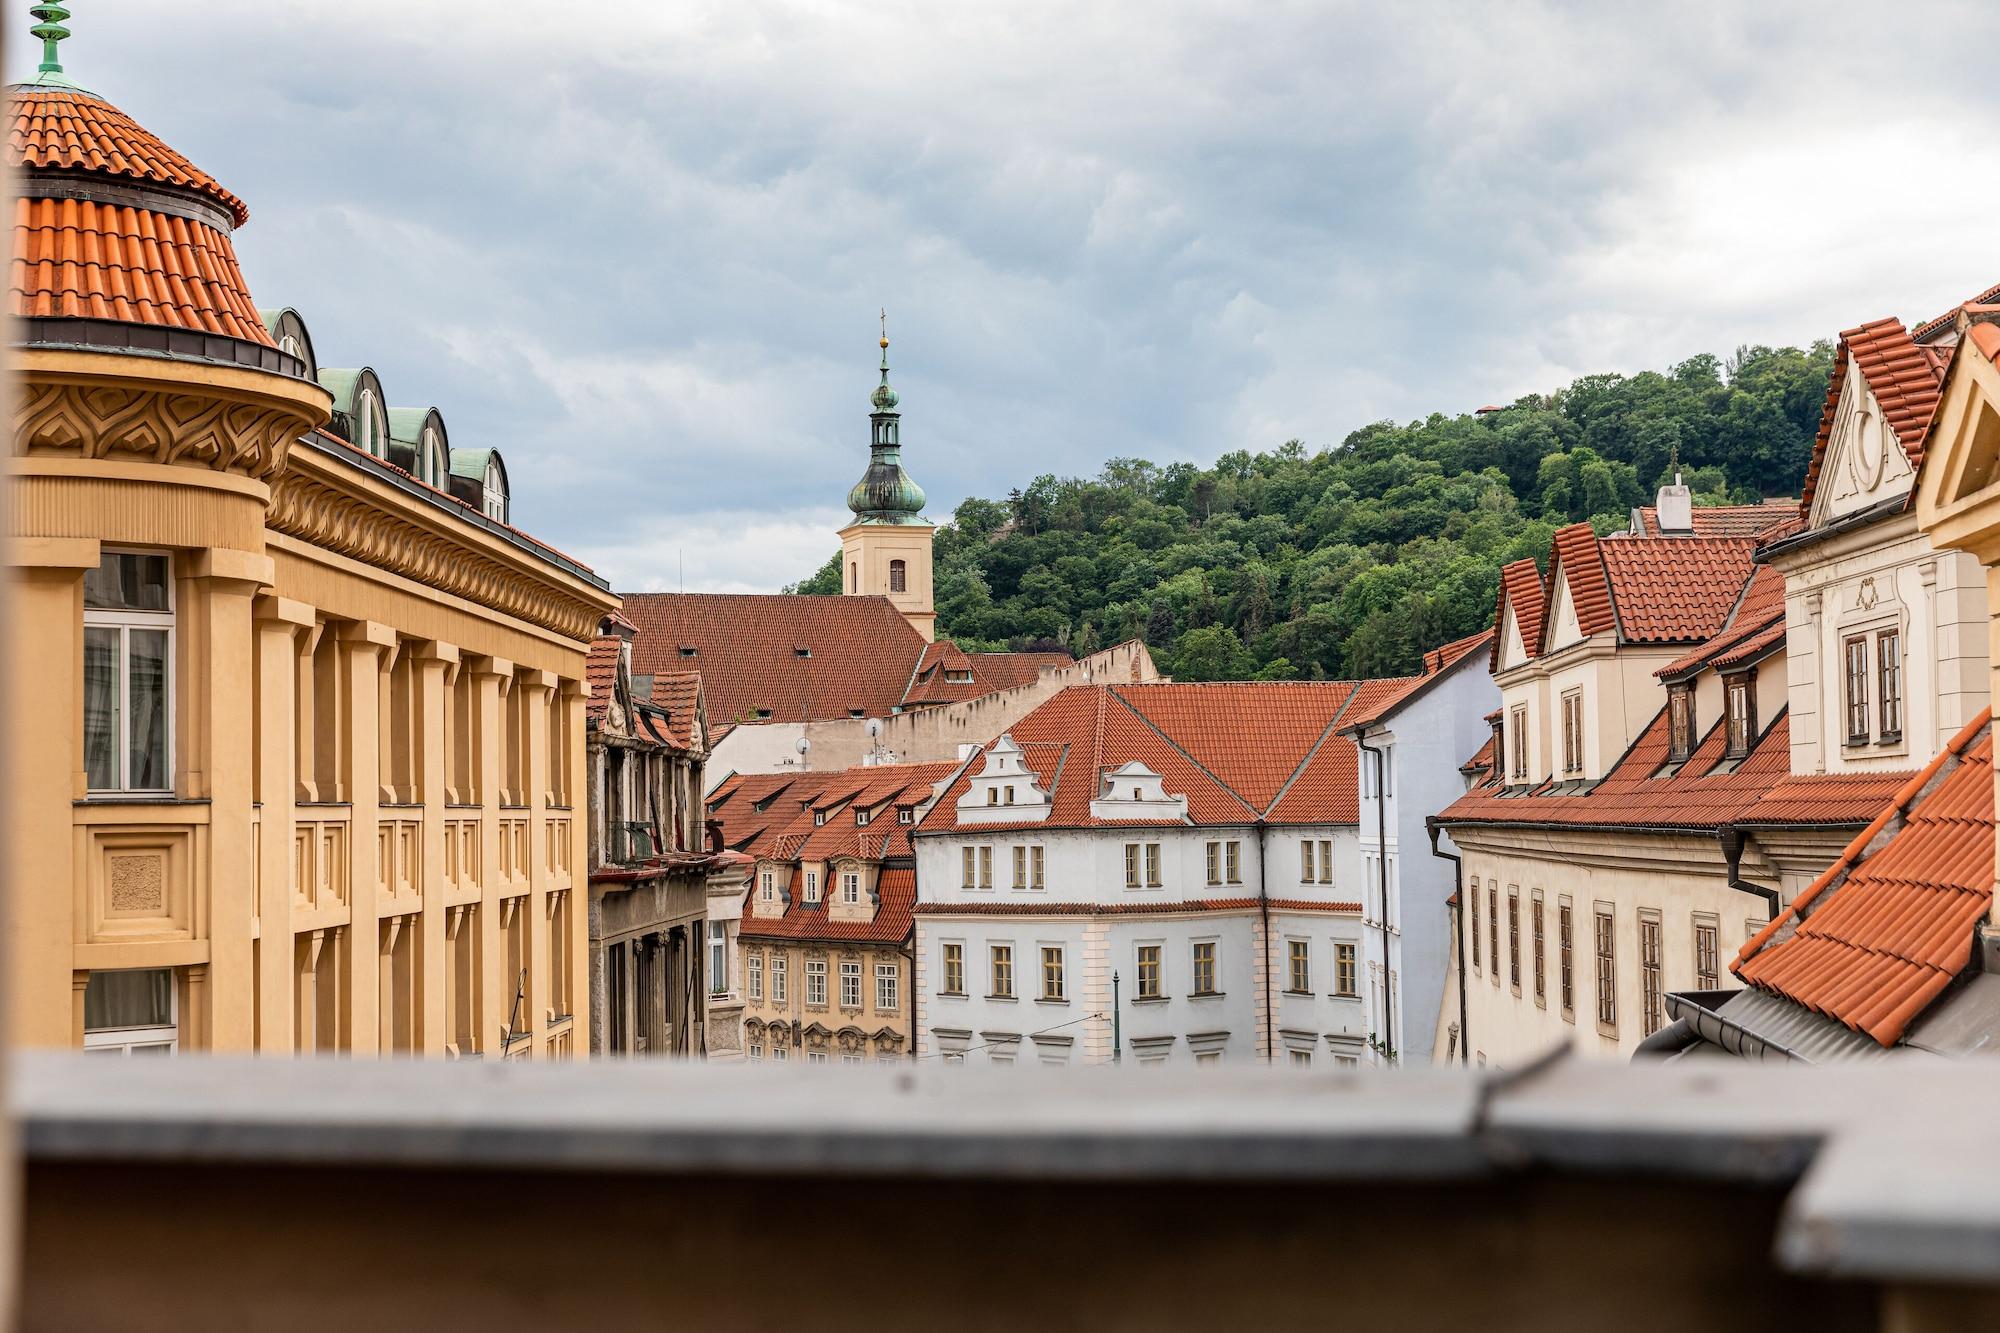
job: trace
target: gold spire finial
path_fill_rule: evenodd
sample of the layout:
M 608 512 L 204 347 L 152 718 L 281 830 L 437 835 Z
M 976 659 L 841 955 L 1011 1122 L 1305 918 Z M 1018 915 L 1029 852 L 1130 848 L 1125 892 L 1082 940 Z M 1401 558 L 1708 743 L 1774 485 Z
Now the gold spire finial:
M 884 351 L 889 346 L 889 342 L 886 331 L 886 309 L 882 308 L 879 313 L 882 330 L 880 341 L 880 346 Z

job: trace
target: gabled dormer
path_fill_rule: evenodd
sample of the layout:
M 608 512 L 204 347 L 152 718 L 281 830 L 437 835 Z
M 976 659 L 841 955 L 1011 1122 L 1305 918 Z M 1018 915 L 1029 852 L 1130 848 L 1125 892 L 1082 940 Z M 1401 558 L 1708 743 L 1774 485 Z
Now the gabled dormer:
M 1092 817 L 1113 822 L 1148 820 L 1185 820 L 1189 811 L 1185 795 L 1169 794 L 1165 789 L 1164 778 L 1140 761 L 1134 760 L 1100 773 L 1099 790 L 1091 805 Z
M 1826 438 L 1807 523 L 1813 529 L 1884 502 L 1905 500 L 1914 484 L 1915 470 L 1902 438 L 1863 371 L 1865 362 L 1876 352 L 1872 345 L 1850 353 L 1826 429 Z M 1904 335 L 1899 321 L 1887 321 L 1893 326 L 1878 340 L 1913 363 L 1929 401 L 1935 402 L 1934 382 L 1923 353 Z M 1878 376 L 1893 373 L 1886 368 L 1877 368 Z
M 844 855 L 832 859 L 826 866 L 828 917 L 834 921 L 873 921 L 879 906 L 878 879 L 880 867 L 878 862 L 873 862 L 858 856 Z
M 1551 592 L 1545 641 L 1548 651 L 1553 652 L 1582 641 L 1585 636 L 1578 620 L 1569 579 L 1559 570 Z
M 986 751 L 981 771 L 970 776 L 968 789 L 958 802 L 958 817 L 961 824 L 1039 822 L 1047 819 L 1050 811 L 1050 795 L 1040 786 L 1037 774 L 1026 765 L 1023 753 L 1010 735 L 1004 734 Z

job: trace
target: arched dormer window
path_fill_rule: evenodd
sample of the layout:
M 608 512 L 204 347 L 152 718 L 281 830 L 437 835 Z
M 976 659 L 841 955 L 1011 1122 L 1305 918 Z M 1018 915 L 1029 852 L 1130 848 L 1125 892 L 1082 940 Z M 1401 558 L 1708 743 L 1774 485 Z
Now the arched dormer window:
M 483 481 L 483 512 L 490 518 L 502 523 L 508 522 L 509 499 L 505 472 L 496 454 L 488 459 Z
M 889 563 L 889 591 L 894 592 L 903 592 L 907 590 L 906 562 L 901 559 L 892 559 Z
M 295 309 L 287 307 L 279 309 L 262 309 L 259 314 L 278 349 L 288 356 L 298 359 L 304 378 L 317 379 L 318 370 L 309 333 L 303 320 Z
M 427 425 L 422 432 L 417 460 L 418 464 L 417 473 L 420 480 L 435 487 L 443 488 L 448 470 L 448 462 L 444 442 L 435 428 Z
M 302 355 L 302 345 L 295 334 L 286 331 L 280 339 L 280 350 L 291 356 L 297 357 Z
M 380 403 L 370 388 L 363 388 L 360 394 L 356 425 L 357 445 L 369 454 L 380 457 L 386 454 L 387 430 Z

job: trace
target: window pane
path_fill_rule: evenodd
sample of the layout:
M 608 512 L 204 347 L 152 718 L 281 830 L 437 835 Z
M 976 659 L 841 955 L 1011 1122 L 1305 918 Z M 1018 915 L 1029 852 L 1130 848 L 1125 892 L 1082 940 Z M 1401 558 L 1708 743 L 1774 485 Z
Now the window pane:
M 172 972 L 168 968 L 98 972 L 90 974 L 85 993 L 85 1031 L 99 1031 L 129 1028 L 166 1026 L 172 1023 Z
M 120 629 L 91 626 L 85 630 L 84 688 L 84 746 L 89 788 L 110 789 L 119 787 L 118 754 L 121 743 L 120 704 Z
M 166 769 L 167 701 L 167 633 L 163 630 L 128 630 L 129 698 L 131 713 L 131 743 L 128 786 L 136 790 L 162 790 L 168 785 Z
M 167 582 L 169 562 L 167 556 L 138 553 L 114 552 L 103 555 L 98 568 L 84 574 L 85 605 L 89 608 L 166 611 L 169 607 Z

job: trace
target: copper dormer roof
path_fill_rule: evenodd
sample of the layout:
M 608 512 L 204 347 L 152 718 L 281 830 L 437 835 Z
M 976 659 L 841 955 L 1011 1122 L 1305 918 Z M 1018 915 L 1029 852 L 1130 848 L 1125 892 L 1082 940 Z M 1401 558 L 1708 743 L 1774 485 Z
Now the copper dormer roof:
M 26 321 L 21 335 L 28 343 L 77 345 L 208 358 L 300 375 L 295 359 L 280 353 L 254 305 L 229 236 L 249 215 L 242 200 L 123 111 L 69 79 L 55 55 L 68 11 L 58 4 L 34 7 L 45 55 L 36 78 L 6 89 L 11 118 L 7 163 L 18 170 L 9 310 Z

